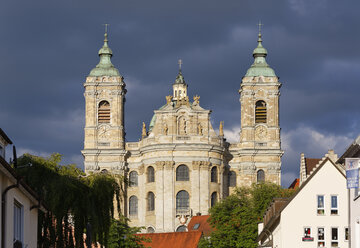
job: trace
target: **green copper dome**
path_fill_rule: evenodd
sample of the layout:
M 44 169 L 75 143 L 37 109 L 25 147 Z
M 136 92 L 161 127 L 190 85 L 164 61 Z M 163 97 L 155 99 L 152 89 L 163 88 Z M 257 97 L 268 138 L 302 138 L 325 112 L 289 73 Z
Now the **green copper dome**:
M 262 45 L 261 33 L 259 33 L 258 38 L 258 46 L 255 48 L 253 52 L 254 62 L 248 70 L 245 76 L 251 77 L 252 76 L 264 76 L 275 77 L 276 75 L 273 69 L 268 65 L 266 61 L 267 51 Z
M 99 51 L 98 53 L 100 58 L 100 62 L 98 64 L 95 68 L 91 70 L 89 76 L 93 77 L 104 76 L 120 76 L 120 75 L 119 71 L 115 68 L 111 61 L 112 53 L 112 51 L 108 45 L 107 33 L 105 33 L 104 45 L 103 46 Z

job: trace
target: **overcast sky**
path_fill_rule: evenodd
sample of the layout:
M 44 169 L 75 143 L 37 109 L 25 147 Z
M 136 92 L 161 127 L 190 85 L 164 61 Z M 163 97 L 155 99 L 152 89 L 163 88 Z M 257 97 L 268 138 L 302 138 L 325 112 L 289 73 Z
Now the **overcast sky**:
M 97 53 L 103 42 L 104 23 L 109 23 L 109 44 L 113 51 L 112 62 L 119 70 L 127 85 L 126 106 L 126 132 L 128 141 L 136 141 L 140 138 L 142 121 L 149 123 L 154 110 L 165 104 L 165 96 L 171 94 L 171 88 L 177 74 L 179 57 L 183 60 L 183 74 L 187 83 L 190 97 L 196 94 L 201 95 L 200 106 L 213 110 L 212 117 L 213 126 L 216 130 L 220 121 L 224 120 L 226 139 L 236 142 L 240 128 L 240 108 L 238 92 L 241 80 L 253 61 L 252 52 L 256 45 L 259 19 L 263 22 L 263 45 L 268 51 L 267 61 L 282 81 L 280 105 L 280 116 L 282 147 L 285 152 L 282 165 L 282 184 L 286 187 L 298 176 L 300 153 L 304 152 L 306 157 L 321 157 L 332 147 L 340 156 L 360 132 L 359 81 L 360 68 L 359 1 L 251 0 L 217 0 L 176 1 L 170 0 L 113 0 L 97 1 L 87 0 L 67 1 L 39 0 L 3 0 L 0 6 L 0 126 L 14 142 L 20 154 L 26 152 L 46 156 L 54 152 L 64 154 L 64 163 L 75 163 L 82 167 L 82 157 L 80 151 L 83 147 L 84 108 L 83 83 L 90 70 L 99 62 Z

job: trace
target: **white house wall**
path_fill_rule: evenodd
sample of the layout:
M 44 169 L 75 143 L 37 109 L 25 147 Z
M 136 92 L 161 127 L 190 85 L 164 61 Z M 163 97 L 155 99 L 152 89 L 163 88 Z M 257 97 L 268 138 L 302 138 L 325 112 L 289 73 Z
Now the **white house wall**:
M 317 247 L 317 227 L 325 227 L 325 247 L 331 247 L 331 227 L 338 227 L 338 237 L 339 247 L 348 247 L 348 243 L 345 239 L 345 229 L 348 225 L 348 201 L 345 177 L 338 171 L 330 161 L 327 161 L 319 171 L 313 176 L 296 196 L 286 207 L 282 212 L 280 222 L 281 232 L 274 233 L 274 247 L 281 248 L 298 248 Z M 325 215 L 317 215 L 317 195 L 325 195 Z M 338 195 L 338 215 L 330 215 L 330 206 L 331 195 Z M 311 227 L 311 237 L 314 237 L 314 241 L 308 242 L 302 241 L 304 231 L 304 227 Z

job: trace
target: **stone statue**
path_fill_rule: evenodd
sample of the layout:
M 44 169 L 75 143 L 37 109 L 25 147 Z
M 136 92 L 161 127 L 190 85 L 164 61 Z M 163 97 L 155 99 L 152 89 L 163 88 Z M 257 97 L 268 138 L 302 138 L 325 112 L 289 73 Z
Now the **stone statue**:
M 173 96 L 169 95 L 170 96 L 166 96 L 166 100 L 167 104 L 170 104 L 172 101 Z
M 194 104 L 196 105 L 200 104 L 199 103 L 200 96 L 196 95 L 192 98 L 194 99 Z
M 224 136 L 223 127 L 224 122 L 222 120 L 220 123 L 219 130 L 219 134 L 220 136 Z
M 186 121 L 184 117 L 181 117 L 179 120 L 179 135 L 186 135 Z
M 142 138 L 146 137 L 147 136 L 146 127 L 145 123 L 143 121 L 142 130 Z
M 163 130 L 163 134 L 166 135 L 168 134 L 168 128 L 167 124 L 165 124 Z
M 203 135 L 203 131 L 202 127 L 200 123 L 198 123 L 198 133 L 199 135 Z

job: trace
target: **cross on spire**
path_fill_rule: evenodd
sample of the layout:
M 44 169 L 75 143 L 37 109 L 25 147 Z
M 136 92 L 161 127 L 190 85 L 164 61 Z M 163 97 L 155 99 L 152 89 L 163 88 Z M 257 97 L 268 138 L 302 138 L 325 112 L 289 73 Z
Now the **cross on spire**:
M 259 28 L 259 35 L 261 32 L 261 26 L 263 26 L 265 25 L 261 23 L 261 22 L 260 20 L 258 24 L 257 24 Z
M 103 24 L 105 27 L 105 32 L 107 35 L 108 30 L 108 26 L 111 24 Z
M 178 62 L 179 66 L 179 70 L 181 70 L 181 68 L 182 64 L 183 64 L 181 59 L 179 59 Z

